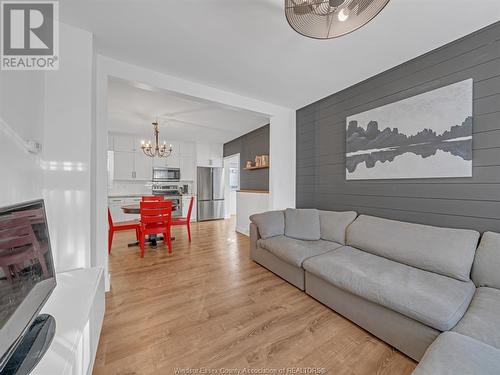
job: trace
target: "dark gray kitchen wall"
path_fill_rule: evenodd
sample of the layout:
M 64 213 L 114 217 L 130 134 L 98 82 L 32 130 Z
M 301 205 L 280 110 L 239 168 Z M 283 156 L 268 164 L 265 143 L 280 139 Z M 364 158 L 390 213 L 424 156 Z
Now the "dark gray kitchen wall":
M 355 210 L 362 213 L 393 219 L 433 225 L 475 229 L 480 231 L 491 230 L 500 232 L 500 22 L 483 29 L 307 106 L 297 111 L 297 207 L 313 207 L 330 210 Z M 345 148 L 346 116 L 365 111 L 473 77 L 473 178 L 395 180 L 345 181 Z
M 231 141 L 224 144 L 223 151 L 224 157 L 240 153 L 240 189 L 261 190 L 269 190 L 269 169 L 249 170 L 244 170 L 244 167 L 247 160 L 255 161 L 255 156 L 265 154 L 269 155 L 269 133 L 270 129 L 269 125 L 266 125 Z

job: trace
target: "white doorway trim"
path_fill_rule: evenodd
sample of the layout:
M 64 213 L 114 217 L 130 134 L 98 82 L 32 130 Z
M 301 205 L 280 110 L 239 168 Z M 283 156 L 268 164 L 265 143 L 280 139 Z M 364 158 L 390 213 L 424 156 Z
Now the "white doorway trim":
M 96 56 L 95 82 L 96 88 L 96 126 L 94 134 L 95 156 L 93 160 L 93 181 L 95 181 L 95 200 L 93 227 L 95 235 L 94 253 L 95 266 L 103 267 L 108 276 L 107 229 L 107 144 L 108 131 L 107 120 L 107 86 L 109 77 L 114 77 L 130 81 L 144 88 L 161 89 L 192 96 L 227 105 L 260 113 L 270 117 L 270 180 L 269 209 L 279 209 L 295 206 L 295 109 L 287 108 L 240 95 L 160 73 L 103 56 Z M 106 290 L 110 289 L 110 279 L 106 277 Z
M 239 176 L 241 175 L 240 166 L 240 152 L 223 158 L 224 173 L 225 195 L 224 194 L 225 200 L 225 218 L 229 219 L 232 215 L 233 210 L 236 211 L 236 192 L 232 190 L 230 178 L 230 172 L 231 164 L 237 162 L 239 172 Z M 238 188 L 240 185 L 240 181 L 238 181 Z

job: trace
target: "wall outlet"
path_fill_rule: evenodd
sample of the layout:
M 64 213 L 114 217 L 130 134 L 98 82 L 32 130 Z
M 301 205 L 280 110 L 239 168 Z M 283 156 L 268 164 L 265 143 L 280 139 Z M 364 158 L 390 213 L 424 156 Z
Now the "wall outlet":
M 34 140 L 30 140 L 26 142 L 26 147 L 28 151 L 29 152 L 33 154 L 40 154 L 42 151 L 42 144 L 39 142 Z

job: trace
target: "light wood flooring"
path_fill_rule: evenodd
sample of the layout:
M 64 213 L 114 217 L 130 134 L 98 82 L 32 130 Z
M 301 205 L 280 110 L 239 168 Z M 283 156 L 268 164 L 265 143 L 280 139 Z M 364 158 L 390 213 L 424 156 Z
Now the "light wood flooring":
M 174 228 L 174 252 L 169 256 L 164 246 L 159 246 L 156 252 L 147 247 L 144 260 L 139 258 L 137 247 L 129 248 L 125 245 L 134 239 L 133 232 L 116 233 L 110 263 L 112 291 L 106 297 L 107 309 L 94 370 L 94 375 L 175 374 L 175 368 L 190 368 L 195 374 L 238 374 L 220 369 L 269 369 L 270 373 L 276 369 L 288 368 L 284 374 L 296 375 L 294 368 L 325 368 L 327 374 L 410 374 L 416 365 L 413 361 L 249 259 L 249 239 L 234 232 L 234 220 L 225 220 L 192 224 L 192 244 L 188 242 L 184 227 Z

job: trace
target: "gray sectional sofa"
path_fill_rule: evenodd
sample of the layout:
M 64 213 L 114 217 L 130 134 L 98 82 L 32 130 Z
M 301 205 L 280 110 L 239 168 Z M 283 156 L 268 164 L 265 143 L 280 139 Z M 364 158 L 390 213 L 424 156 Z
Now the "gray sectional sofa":
M 439 362 L 439 358 L 448 361 L 455 347 L 463 339 L 466 353 L 470 353 L 470 368 L 483 361 L 484 355 L 490 359 L 484 373 L 500 372 L 500 346 L 500 234 L 485 233 L 477 250 L 480 233 L 473 230 L 444 228 L 401 222 L 348 212 L 319 211 L 312 209 L 288 209 L 283 211 L 273 211 L 251 216 L 250 233 L 251 240 L 250 255 L 252 259 L 326 305 L 390 344 L 417 361 L 422 360 L 415 373 L 424 374 L 480 374 L 482 371 L 466 372 L 466 365 L 461 371 L 443 372 L 446 366 Z M 476 345 L 489 347 L 477 356 L 470 350 Z M 467 361 L 466 357 L 457 352 L 458 359 Z

